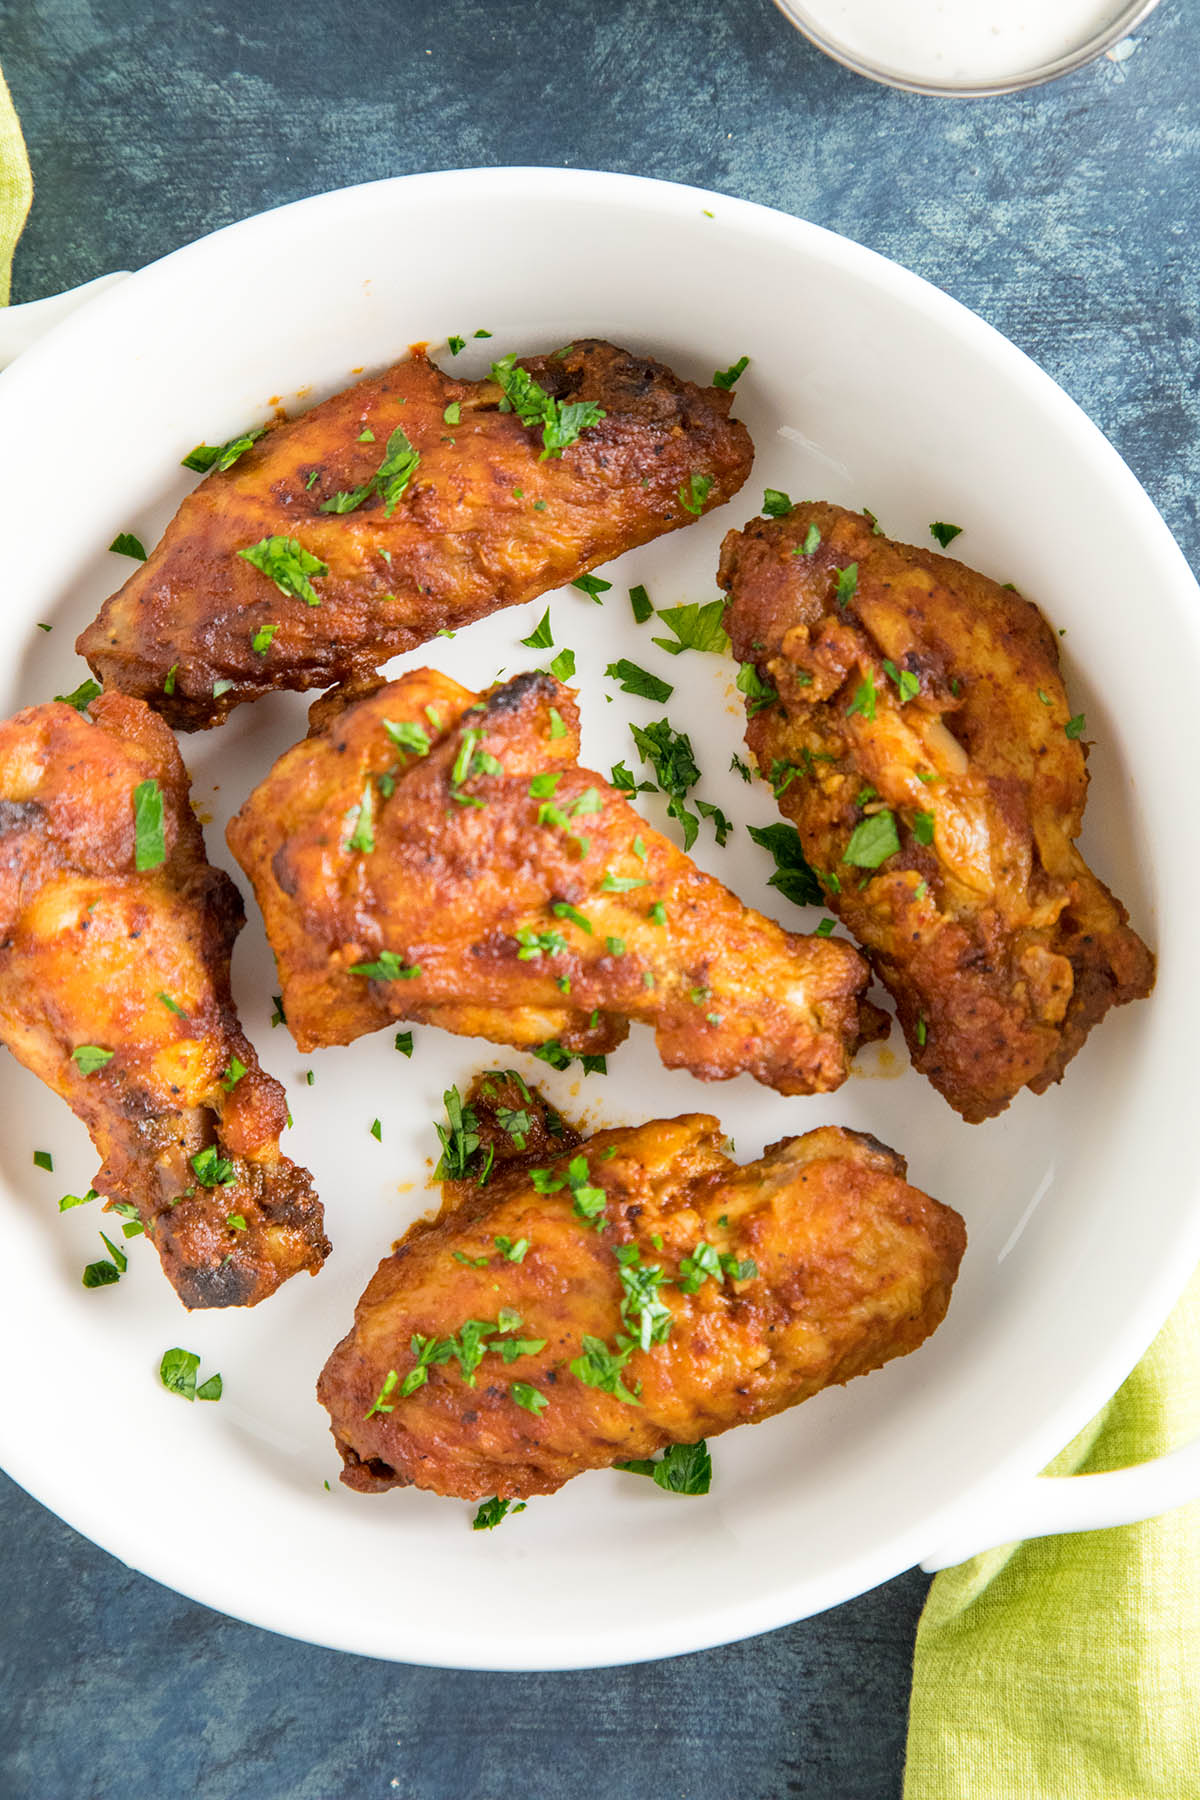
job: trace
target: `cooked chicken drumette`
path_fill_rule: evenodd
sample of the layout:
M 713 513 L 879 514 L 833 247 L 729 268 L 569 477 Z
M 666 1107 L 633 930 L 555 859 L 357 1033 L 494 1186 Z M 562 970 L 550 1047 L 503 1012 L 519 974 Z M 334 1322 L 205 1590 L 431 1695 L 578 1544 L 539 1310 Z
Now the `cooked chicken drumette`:
M 726 1156 L 717 1119 L 693 1114 L 580 1138 L 559 1120 L 546 1132 L 537 1093 L 492 1075 L 476 1082 L 466 1100 L 476 1146 L 439 1217 L 416 1222 L 379 1267 L 357 1306 L 353 1328 L 331 1355 L 318 1383 L 349 1486 L 367 1492 L 412 1485 L 464 1499 L 521 1498 L 552 1492 L 576 1474 L 753 1423 L 919 1347 L 945 1314 L 966 1239 L 961 1217 L 906 1183 L 904 1160 L 872 1139 L 831 1126 L 785 1140 L 743 1168 Z M 500 1120 L 511 1147 L 488 1163 Z
M 521 675 L 481 698 L 434 671 L 420 669 L 334 716 L 325 730 L 284 754 L 228 827 L 229 845 L 254 884 L 277 961 L 287 1021 L 300 1048 L 347 1042 L 396 1019 L 416 1020 L 530 1049 L 554 1040 L 570 1053 L 602 1055 L 623 1040 L 631 1018 L 653 1025 L 663 1062 L 712 1080 L 747 1072 L 785 1094 L 827 1091 L 842 1083 L 861 1030 L 876 1030 L 875 1010 L 859 1002 L 868 971 L 851 945 L 792 935 L 744 904 L 651 828 L 602 777 L 578 766 L 578 715 L 572 692 L 544 673 Z
M 1056 1081 L 1108 1008 L 1147 995 L 1155 963 L 1118 902 L 1076 850 L 1087 790 L 1083 718 L 1073 715 L 1059 669 L 1057 640 L 1034 604 L 952 559 L 887 540 L 867 517 L 828 504 L 805 504 L 726 536 L 719 579 L 730 595 L 726 621 L 735 655 L 754 666 L 759 691 L 748 701 L 747 741 L 824 887 L 826 899 L 870 954 L 896 1005 L 913 1061 L 964 1118 L 975 1123 L 1001 1112 L 1024 1085 L 1039 1094 Z
M 263 1071 L 237 1020 L 229 985 L 230 951 L 245 914 L 229 876 L 207 864 L 201 832 L 188 803 L 188 779 L 171 732 L 141 701 L 110 693 L 93 700 L 86 716 L 59 702 L 27 708 L 0 728 L 0 1037 L 16 1057 L 70 1103 L 104 1160 L 94 1185 L 111 1203 L 133 1206 L 185 1306 L 254 1305 L 293 1273 L 318 1270 L 329 1249 L 310 1176 L 278 1151 L 287 1112 L 283 1088 Z
M 280 688 L 310 688 L 367 678 L 389 657 L 501 608 L 527 601 L 726 502 L 746 480 L 754 453 L 746 427 L 728 418 L 731 394 L 683 381 L 664 365 L 592 339 L 553 354 L 497 364 L 500 379 L 464 380 L 442 371 L 419 352 L 266 432 L 258 442 L 236 441 L 179 511 L 157 548 L 82 634 L 77 646 L 102 682 L 145 699 L 179 729 L 218 725 L 235 705 Z

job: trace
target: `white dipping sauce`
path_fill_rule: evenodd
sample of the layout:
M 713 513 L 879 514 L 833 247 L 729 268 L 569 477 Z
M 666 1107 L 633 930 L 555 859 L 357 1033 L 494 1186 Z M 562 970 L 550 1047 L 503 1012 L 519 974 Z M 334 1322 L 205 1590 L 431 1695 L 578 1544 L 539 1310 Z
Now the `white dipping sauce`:
M 1128 0 L 789 0 L 796 15 L 854 58 L 910 79 L 938 83 L 985 83 L 1021 77 L 1072 53 L 1113 25 L 1128 5 Z

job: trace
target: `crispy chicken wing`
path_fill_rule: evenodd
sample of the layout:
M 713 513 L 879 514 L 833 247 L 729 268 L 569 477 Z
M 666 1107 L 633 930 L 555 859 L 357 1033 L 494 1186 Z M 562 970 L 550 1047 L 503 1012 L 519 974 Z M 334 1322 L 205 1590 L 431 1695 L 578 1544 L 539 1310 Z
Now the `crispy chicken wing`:
M 842 1082 L 862 1024 L 873 1027 L 875 1010 L 858 1006 L 868 971 L 850 945 L 792 935 L 744 905 L 649 826 L 603 778 L 578 766 L 578 714 L 572 693 L 543 672 L 521 675 L 480 698 L 435 671 L 420 669 L 347 708 L 321 733 L 287 751 L 228 826 L 228 841 L 255 888 L 278 964 L 286 1018 L 301 1049 L 348 1042 L 397 1018 L 430 1022 L 459 1033 L 530 1048 L 555 1040 L 568 1052 L 603 1055 L 624 1039 L 630 1018 L 652 1024 L 663 1061 L 707 1080 L 747 1073 L 784 1093 L 826 1091 Z
M 724 1154 L 717 1119 L 694 1114 L 600 1134 L 493 1163 L 487 1185 L 459 1181 L 438 1219 L 418 1221 L 379 1267 L 358 1304 L 353 1328 L 329 1358 L 318 1384 L 350 1487 L 370 1492 L 407 1484 L 466 1499 L 519 1498 L 552 1492 L 574 1475 L 760 1420 L 918 1347 L 943 1319 L 966 1240 L 960 1216 L 906 1184 L 904 1159 L 870 1138 L 830 1126 L 779 1143 L 744 1168 Z M 538 1097 L 485 1077 L 467 1098 L 482 1139 L 498 1112 L 511 1132 L 538 1110 Z
M 534 598 L 728 500 L 747 478 L 754 451 L 744 426 L 728 418 L 731 395 L 683 381 L 658 362 L 591 340 L 520 363 L 567 426 L 602 409 L 559 454 L 544 451 L 544 432 L 531 423 L 540 403 L 509 383 L 517 411 L 497 380 L 457 380 L 417 353 L 268 432 L 226 471 L 216 469 L 183 504 L 158 547 L 81 636 L 77 647 L 103 682 L 145 699 L 179 729 L 219 725 L 233 706 L 279 688 L 320 687 L 369 675 L 391 656 L 499 609 Z
M 230 951 L 245 914 L 229 876 L 207 864 L 201 832 L 188 803 L 188 779 L 171 732 L 142 702 L 110 692 L 91 702 L 90 720 L 63 703 L 26 708 L 0 728 L 0 1036 L 16 1057 L 63 1097 L 86 1126 L 104 1160 L 94 1185 L 113 1204 L 133 1205 L 180 1297 L 188 1308 L 254 1304 L 299 1270 L 317 1271 L 329 1249 L 309 1174 L 278 1151 L 287 1108 L 282 1087 L 263 1071 L 236 1018 L 229 986 Z
M 891 542 L 865 517 L 831 505 L 809 503 L 725 537 L 719 580 L 731 596 L 726 619 L 735 655 L 754 664 L 765 692 L 750 700 L 747 740 L 837 912 L 868 951 L 894 998 L 913 1061 L 964 1118 L 975 1123 L 1001 1112 L 1024 1085 L 1039 1094 L 1056 1081 L 1108 1008 L 1149 994 L 1155 963 L 1118 902 L 1087 866 L 1073 843 L 1081 828 L 1087 785 L 1082 718 L 1073 718 L 1059 669 L 1056 639 L 1034 604 L 950 558 Z

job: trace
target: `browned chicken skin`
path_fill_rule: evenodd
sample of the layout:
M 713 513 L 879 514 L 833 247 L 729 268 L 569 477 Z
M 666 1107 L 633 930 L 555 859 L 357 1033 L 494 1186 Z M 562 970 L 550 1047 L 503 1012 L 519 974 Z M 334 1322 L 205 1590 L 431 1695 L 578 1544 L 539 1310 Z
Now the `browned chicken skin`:
M 286 752 L 227 828 L 229 845 L 254 884 L 279 969 L 286 1018 L 300 1048 L 346 1043 L 393 1020 L 408 1019 L 531 1049 L 556 1039 L 568 1052 L 603 1055 L 623 1040 L 631 1018 L 653 1025 L 663 1062 L 709 1080 L 746 1073 L 786 1094 L 828 1091 L 843 1082 L 860 1030 L 865 966 L 850 945 L 794 936 L 744 905 L 649 826 L 603 778 L 578 766 L 578 715 L 572 692 L 544 673 L 523 674 L 481 698 L 434 671 L 420 669 L 346 709 L 324 731 Z
M 975 1123 L 1001 1112 L 1024 1085 L 1039 1094 L 1056 1081 L 1107 1009 L 1150 993 L 1154 958 L 1128 924 L 1128 913 L 1089 869 L 1076 848 L 1087 791 L 1086 751 L 1059 672 L 1056 638 L 1034 605 L 952 559 L 883 538 L 866 517 L 828 504 L 804 504 L 777 520 L 758 520 L 725 538 L 719 581 L 731 594 L 726 621 L 734 649 L 778 695 L 777 703 L 752 702 L 746 739 L 824 885 L 827 901 L 868 951 L 895 1000 L 913 1061 L 964 1118 Z
M 299 1270 L 317 1271 L 329 1249 L 310 1175 L 278 1152 L 287 1113 L 282 1087 L 262 1071 L 236 1017 L 229 987 L 230 948 L 244 920 L 241 899 L 229 877 L 209 865 L 188 798 L 188 779 L 171 732 L 142 702 L 110 692 L 93 701 L 86 717 L 63 703 L 27 708 L 0 727 L 0 1036 L 16 1057 L 70 1103 L 104 1159 L 94 1185 L 113 1204 L 133 1205 L 181 1299 L 188 1308 L 254 1304 Z M 161 858 L 148 820 L 138 869 L 135 792 L 155 811 L 151 783 L 161 797 Z
M 561 1148 L 493 1162 L 488 1181 L 456 1182 L 438 1219 L 417 1221 L 379 1267 L 358 1304 L 353 1328 L 329 1358 L 318 1384 L 350 1487 L 370 1492 L 407 1484 L 466 1499 L 521 1498 L 552 1492 L 576 1474 L 756 1422 L 918 1347 L 943 1319 L 966 1241 L 961 1217 L 905 1183 L 905 1161 L 873 1139 L 830 1126 L 784 1141 L 744 1168 L 724 1154 L 717 1119 L 695 1114 L 599 1133 L 582 1144 L 567 1127 Z M 499 1105 L 528 1117 L 539 1109 L 539 1097 L 476 1085 L 467 1098 L 486 1140 Z
M 368 676 L 384 661 L 436 635 L 552 589 L 728 500 L 747 478 L 754 452 L 746 428 L 728 418 L 731 395 L 681 380 L 661 364 L 591 339 L 553 356 L 527 357 L 520 364 L 553 398 L 571 404 L 595 402 L 606 414 L 555 457 L 542 458 L 542 436 L 499 406 L 504 396 L 497 382 L 457 380 L 417 353 L 270 431 L 226 472 L 213 472 L 183 504 L 158 547 L 80 636 L 77 646 L 102 682 L 145 699 L 180 730 L 219 725 L 234 706 L 276 689 L 321 687 Z M 280 591 L 271 577 L 238 554 L 270 538 L 293 541 L 328 570 L 312 574 L 308 594 Z M 399 427 L 421 458 L 395 503 L 374 489 L 343 513 L 321 507 L 371 484 Z

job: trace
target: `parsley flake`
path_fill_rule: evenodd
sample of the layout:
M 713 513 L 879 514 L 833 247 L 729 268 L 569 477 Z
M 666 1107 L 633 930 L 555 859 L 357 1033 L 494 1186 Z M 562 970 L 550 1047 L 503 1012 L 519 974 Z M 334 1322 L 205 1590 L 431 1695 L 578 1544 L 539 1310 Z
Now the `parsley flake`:
M 543 617 L 530 635 L 519 640 L 524 646 L 534 649 L 553 646 L 554 641 L 551 628 L 549 607 Z
M 100 1070 L 113 1060 L 114 1052 L 91 1045 L 82 1045 L 72 1051 L 71 1055 L 78 1068 L 81 1075 L 88 1076 Z
M 635 622 L 639 624 L 645 623 L 653 614 L 655 609 L 646 589 L 643 585 L 639 584 L 629 589 L 629 598 Z
M 687 486 L 681 486 L 678 492 L 679 501 L 686 511 L 697 517 L 701 515 L 706 500 L 714 484 L 714 477 L 693 472 L 689 476 Z
M 304 599 L 309 606 L 318 606 L 321 600 L 309 580 L 310 576 L 326 576 L 329 571 L 327 564 L 303 548 L 297 539 L 279 535 L 264 537 L 255 545 L 239 550 L 237 554 L 269 578 L 282 593 Z
M 900 847 L 894 814 L 887 808 L 860 821 L 852 833 L 841 860 L 852 866 L 868 869 L 878 868 L 887 858 L 896 853 Z
M 750 357 L 743 354 L 739 359 L 726 370 L 714 372 L 711 385 L 722 391 L 730 391 L 741 375 L 749 365 Z
M 135 869 L 143 871 L 159 867 L 165 862 L 166 854 L 163 819 L 163 797 L 157 781 L 152 778 L 139 783 L 133 794 L 135 850 Z
M 211 446 L 202 442 L 180 461 L 182 466 L 204 474 L 214 469 L 219 473 L 227 470 L 265 434 L 266 427 L 258 427 L 236 436 L 220 446 Z
M 942 548 L 946 548 L 964 529 L 956 525 L 937 520 L 929 525 L 930 533 Z
M 605 673 L 608 678 L 618 682 L 621 691 L 659 703 L 667 701 L 675 691 L 673 685 L 664 681 L 627 659 L 622 658 L 606 667 Z
M 389 950 L 382 950 L 374 962 L 352 965 L 348 971 L 370 979 L 388 981 L 417 979 L 421 973 L 420 965 L 404 965 L 396 953 Z
M 651 1477 L 664 1491 L 689 1495 L 702 1495 L 711 1491 L 712 1463 L 705 1440 L 692 1444 L 670 1444 L 659 1460 L 641 1459 L 615 1462 L 612 1466 L 617 1470 Z
M 677 655 L 688 649 L 717 654 L 729 654 L 730 642 L 723 623 L 725 604 L 724 599 L 718 598 L 702 606 L 695 602 L 660 610 L 658 614 L 674 635 L 674 640 L 655 637 L 651 640 L 670 654 Z
M 136 535 L 122 531 L 114 539 L 108 548 L 112 552 L 125 555 L 144 562 L 147 558 L 147 553 L 142 543 Z
M 766 516 L 773 518 L 781 518 L 787 516 L 792 508 L 792 501 L 787 493 L 773 488 L 765 488 L 764 493 L 762 511 Z

